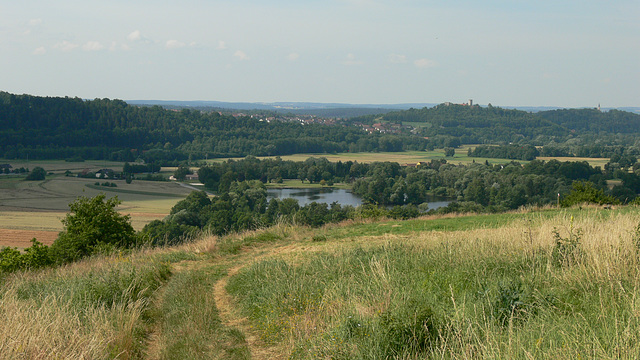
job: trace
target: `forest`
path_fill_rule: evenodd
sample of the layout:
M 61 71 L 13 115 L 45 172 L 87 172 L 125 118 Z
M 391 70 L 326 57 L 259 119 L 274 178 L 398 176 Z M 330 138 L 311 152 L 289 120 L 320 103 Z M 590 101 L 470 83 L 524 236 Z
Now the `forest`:
M 429 138 L 430 142 L 438 147 L 452 146 L 456 147 L 460 144 L 531 145 L 541 148 L 540 156 L 609 157 L 614 153 L 619 152 L 619 147 L 634 148 L 637 154 L 640 144 L 637 139 L 640 132 L 640 115 L 629 112 L 614 110 L 603 112 L 596 109 L 568 109 L 545 111 L 534 113 L 491 106 L 486 107 L 451 104 L 441 104 L 431 108 L 415 109 L 392 112 L 384 114 L 351 118 L 349 122 L 371 124 L 378 122 L 384 122 L 413 125 L 418 129 L 417 135 Z
M 87 101 L 77 98 L 59 98 L 18 95 L 0 92 L 0 157 L 6 158 L 57 159 L 76 158 L 87 159 L 108 159 L 116 161 L 133 161 L 139 157 L 148 162 L 169 163 L 193 158 L 198 159 L 255 155 L 282 155 L 298 153 L 328 153 L 352 151 L 393 151 L 416 150 L 425 148 L 426 139 L 417 137 L 376 134 L 368 134 L 359 128 L 339 125 L 332 126 L 286 122 L 263 122 L 249 116 L 239 117 L 212 112 L 203 112 L 189 109 L 167 110 L 159 106 L 143 107 L 132 106 L 120 100 L 98 99 Z
M 416 109 L 355 117 L 331 125 L 278 121 L 267 122 L 251 116 L 234 116 L 214 111 L 202 111 L 194 109 L 166 109 L 159 106 L 132 106 L 121 100 L 41 97 L 0 92 L 0 157 L 8 159 L 105 159 L 131 162 L 137 159 L 168 165 L 175 165 L 184 160 L 222 157 L 271 156 L 301 153 L 378 152 L 394 152 L 440 148 L 456 148 L 463 144 L 478 144 L 535 146 L 541 156 L 611 157 L 615 154 L 637 156 L 640 152 L 640 144 L 637 140 L 640 130 L 640 115 L 618 110 L 603 112 L 593 109 L 566 109 L 534 113 L 491 106 L 484 107 L 442 104 L 430 108 Z M 392 133 L 365 130 L 363 125 L 381 122 L 407 125 L 403 130 Z M 515 155 L 510 151 L 507 158 L 527 160 L 538 154 Z M 504 156 L 491 149 L 485 156 Z

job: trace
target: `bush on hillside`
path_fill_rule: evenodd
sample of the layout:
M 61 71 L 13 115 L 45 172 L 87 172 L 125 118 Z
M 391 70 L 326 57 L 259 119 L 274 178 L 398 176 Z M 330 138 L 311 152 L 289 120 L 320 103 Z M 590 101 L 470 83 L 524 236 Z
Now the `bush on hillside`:
M 35 269 L 50 265 L 53 263 L 48 247 L 39 242 L 34 238 L 31 240 L 32 246 L 25 249 L 24 252 L 20 252 L 17 248 L 5 247 L 0 250 L 0 273 L 7 273 L 27 269 Z
M 56 263 L 65 263 L 75 261 L 99 251 L 115 248 L 127 248 L 135 246 L 138 238 L 131 224 L 130 216 L 119 214 L 115 209 L 121 202 L 115 197 L 107 200 L 104 193 L 91 198 L 81 197 L 69 205 L 71 211 L 62 221 L 64 229 L 51 247 L 51 253 Z

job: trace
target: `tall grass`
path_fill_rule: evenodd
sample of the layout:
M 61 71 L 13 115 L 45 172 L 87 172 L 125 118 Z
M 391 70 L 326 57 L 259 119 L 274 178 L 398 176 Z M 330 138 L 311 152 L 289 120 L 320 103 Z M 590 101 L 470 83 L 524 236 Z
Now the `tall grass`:
M 143 348 L 148 316 L 149 302 L 155 290 L 160 287 L 170 274 L 169 263 L 156 261 L 152 256 L 116 256 L 90 260 L 64 267 L 37 272 L 18 273 L 6 278 L 1 291 L 0 316 L 4 319 L 0 323 L 0 359 L 48 359 L 52 358 L 79 359 L 116 358 L 121 359 L 140 358 Z
M 284 257 L 261 261 L 242 271 L 230 280 L 228 288 L 267 342 L 288 344 L 291 357 L 301 359 L 325 358 L 364 359 L 395 358 L 497 358 L 502 359 L 637 358 L 640 354 L 639 252 L 634 243 L 634 232 L 640 217 L 632 213 L 604 215 L 600 212 L 583 211 L 580 216 L 571 217 L 571 212 L 549 218 L 546 214 L 527 216 L 495 226 L 450 232 L 435 231 L 389 234 L 375 238 L 367 237 L 367 242 L 353 248 L 327 246 L 327 251 L 293 262 Z M 580 229 L 572 262 L 557 262 L 554 257 L 558 237 L 565 238 Z
M 153 358 L 172 359 L 244 359 L 251 358 L 244 336 L 239 330 L 224 326 L 219 317 L 219 313 L 213 295 L 213 286 L 225 273 L 223 267 L 214 267 L 196 268 L 179 272 L 171 278 L 158 301 L 159 305 L 156 310 L 159 321 L 159 329 L 154 338 L 155 343 L 150 350 L 149 356 Z

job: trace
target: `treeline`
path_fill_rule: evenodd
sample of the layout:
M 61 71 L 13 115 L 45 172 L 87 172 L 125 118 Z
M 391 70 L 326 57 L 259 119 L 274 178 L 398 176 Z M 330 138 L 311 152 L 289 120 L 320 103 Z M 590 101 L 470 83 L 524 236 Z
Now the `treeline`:
M 350 183 L 355 179 L 365 175 L 370 165 L 351 161 L 330 162 L 325 158 L 319 158 L 311 157 L 304 161 L 283 160 L 279 157 L 261 160 L 251 156 L 238 161 L 232 160 L 211 164 L 201 167 L 198 171 L 199 180 L 209 189 L 221 193 L 228 191 L 230 184 L 235 181 L 258 180 L 264 183 L 270 182 L 279 183 L 286 179 L 296 179 L 330 186 L 337 182 Z
M 282 155 L 298 153 L 320 153 L 372 151 L 396 151 L 424 149 L 428 140 L 417 137 L 377 134 L 368 134 L 359 128 L 346 126 L 306 125 L 290 122 L 264 122 L 248 117 L 235 117 L 214 112 L 204 112 L 186 109 L 178 111 L 164 109 L 158 106 L 144 107 L 131 106 L 120 100 L 98 99 L 87 101 L 77 98 L 62 98 L 15 95 L 0 91 L 0 158 L 60 159 L 79 157 L 85 159 L 108 159 L 122 161 L 133 161 L 139 157 L 148 162 L 182 161 L 190 157 L 197 158 L 230 157 L 253 155 Z
M 591 166 L 585 161 L 572 162 L 544 161 L 535 160 L 525 164 L 514 162 L 505 165 L 473 164 L 467 166 L 449 164 L 444 160 L 436 160 L 413 167 L 404 167 L 392 162 L 377 162 L 369 164 L 353 162 L 330 162 L 324 158 L 310 158 L 303 162 L 285 161 L 279 158 L 262 160 L 252 157 L 238 161 L 228 161 L 203 167 L 198 172 L 200 180 L 210 189 L 223 194 L 236 181 L 257 180 L 263 182 L 280 182 L 284 179 L 297 179 L 329 185 L 338 182 L 352 184 L 353 192 L 361 197 L 367 203 L 388 206 L 409 204 L 418 206 L 428 201 L 434 196 L 444 196 L 460 202 L 472 203 L 475 211 L 502 211 L 526 205 L 543 205 L 557 202 L 557 194 L 565 195 L 571 193 L 573 181 L 587 181 L 622 202 L 633 201 L 640 191 L 640 165 L 634 157 L 616 156 L 603 169 Z M 621 183 L 609 190 L 606 182 L 611 179 L 619 179 Z
M 509 145 L 493 146 L 481 145 L 474 148 L 469 148 L 468 152 L 468 156 L 473 157 L 499 158 L 504 159 L 522 160 L 527 161 L 534 160 L 540 153 L 537 148 L 531 145 L 518 146 L 516 145 Z
M 580 132 L 587 132 L 597 134 L 637 134 L 640 130 L 640 115 L 629 112 L 612 109 L 606 112 L 602 112 L 596 109 L 562 109 L 560 110 L 555 110 L 539 112 L 536 115 L 565 128 Z
M 344 220 L 386 216 L 405 219 L 418 216 L 428 211 L 428 203 L 435 196 L 447 197 L 453 201 L 447 206 L 430 212 L 442 213 L 455 212 L 500 212 L 529 205 L 538 206 L 558 203 L 558 193 L 564 206 L 581 202 L 608 203 L 631 203 L 640 191 L 640 175 L 625 170 L 614 163 L 608 165 L 609 170 L 592 167 L 586 162 L 532 161 L 524 165 L 514 162 L 504 165 L 472 164 L 467 166 L 449 164 L 443 159 L 413 167 L 404 167 L 392 162 L 380 162 L 368 164 L 353 162 L 332 163 L 323 158 L 311 158 L 303 162 L 285 161 L 278 159 L 261 160 L 251 157 L 240 161 L 229 161 L 200 168 L 199 175 L 209 188 L 218 191 L 219 195 L 210 199 L 204 192 L 195 192 L 175 206 L 168 217 L 162 221 L 155 221 L 146 226 L 142 233 L 156 244 L 173 244 L 181 241 L 190 234 L 205 230 L 214 235 L 268 226 L 278 223 L 293 223 L 301 225 L 316 226 Z M 365 205 L 356 208 L 335 203 L 330 205 L 314 203 L 301 207 L 294 199 L 267 199 L 264 183 L 268 181 L 278 182 L 284 178 L 299 178 L 305 181 L 340 181 L 352 184 L 354 193 L 362 198 Z M 606 181 L 613 178 L 621 180 L 619 184 L 610 189 Z M 320 174 L 318 178 L 311 180 L 312 174 Z M 640 170 L 640 163 L 633 165 Z
M 371 173 L 353 183 L 353 192 L 363 197 L 364 201 L 385 205 L 419 204 L 428 200 L 428 194 L 449 197 L 456 200 L 439 212 L 479 211 L 500 212 L 528 205 L 539 206 L 557 203 L 559 194 L 562 199 L 574 191 L 573 184 L 577 181 L 583 182 L 620 203 L 628 203 L 634 201 L 640 191 L 640 177 L 637 172 L 630 172 L 615 163 L 609 163 L 604 170 L 590 165 L 586 162 L 567 162 L 534 160 L 524 165 L 516 162 L 504 165 L 472 164 L 467 166 L 447 164 L 442 161 L 433 161 L 415 168 L 402 168 L 398 176 L 392 177 Z M 607 179 L 618 179 L 621 183 L 609 188 Z M 637 162 L 633 169 L 640 168 Z
M 620 163 L 611 162 L 603 169 L 591 166 L 586 162 L 532 161 L 523 165 L 516 161 L 502 166 L 476 163 L 467 166 L 449 164 L 444 160 L 436 160 L 413 167 L 403 167 L 396 163 L 386 162 L 363 164 L 354 162 L 332 163 L 322 158 L 311 158 L 303 162 L 283 161 L 279 159 L 258 160 L 254 156 L 244 160 L 230 161 L 201 168 L 200 173 L 210 188 L 217 188 L 218 196 L 210 197 L 204 192 L 194 192 L 174 206 L 164 220 L 151 222 L 139 233 L 134 233 L 129 217 L 118 214 L 115 208 L 119 203 L 116 198 L 105 200 L 104 194 L 91 199 L 82 197 L 70 205 L 71 211 L 63 221 L 64 230 L 50 248 L 36 242 L 23 253 L 14 248 L 5 248 L 0 251 L 0 272 L 68 263 L 95 254 L 145 245 L 155 246 L 177 244 L 202 231 L 218 235 L 270 226 L 279 223 L 288 223 L 316 227 L 343 220 L 388 217 L 404 219 L 418 216 L 428 210 L 428 202 L 432 196 L 444 196 L 454 200 L 447 206 L 431 212 L 441 213 L 456 212 L 500 212 L 528 205 L 545 205 L 560 202 L 565 206 L 586 202 L 601 204 L 638 203 L 637 195 L 640 191 L 640 162 L 624 168 Z M 321 175 L 312 181 L 344 181 L 352 184 L 354 193 L 362 197 L 365 205 L 357 207 L 318 203 L 301 206 L 293 199 L 267 199 L 264 172 L 274 181 L 296 174 L 307 181 L 316 173 Z M 618 184 L 610 188 L 607 179 L 618 179 Z

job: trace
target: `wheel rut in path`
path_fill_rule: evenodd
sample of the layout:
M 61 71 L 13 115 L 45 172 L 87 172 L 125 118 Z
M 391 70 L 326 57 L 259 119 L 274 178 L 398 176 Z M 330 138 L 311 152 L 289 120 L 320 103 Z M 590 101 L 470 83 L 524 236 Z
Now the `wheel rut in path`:
M 214 284 L 214 291 L 215 303 L 218 309 L 220 319 L 226 327 L 235 328 L 243 333 L 253 359 L 287 359 L 286 349 L 282 346 L 274 346 L 266 344 L 261 340 L 257 331 L 251 327 L 249 320 L 245 317 L 241 316 L 235 306 L 233 297 L 226 291 L 226 287 L 230 278 L 236 274 L 243 268 L 261 260 L 270 257 L 286 253 L 300 251 L 304 249 L 298 245 L 284 245 L 271 248 L 260 248 L 259 250 L 264 253 L 255 257 L 255 250 L 244 253 L 242 257 L 233 262 L 227 272 L 227 275 Z

